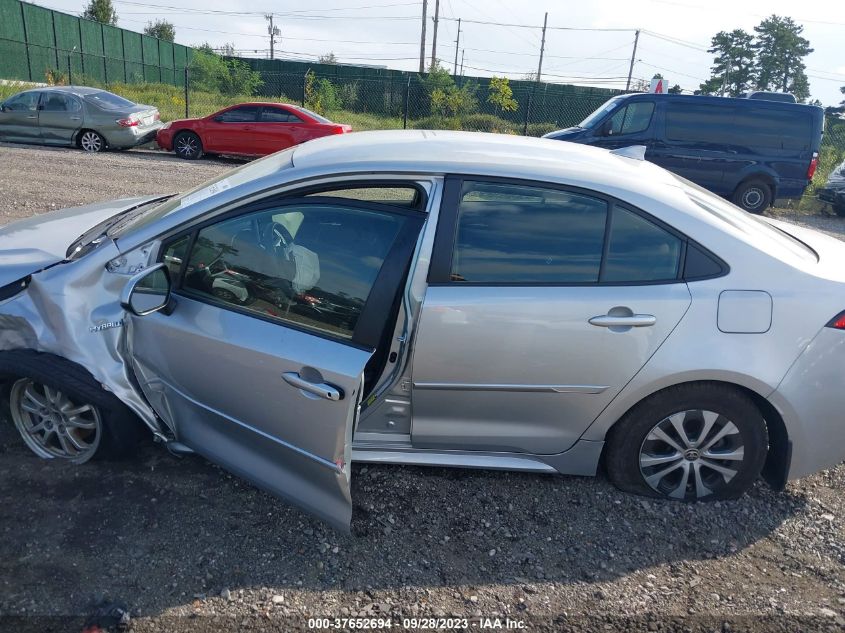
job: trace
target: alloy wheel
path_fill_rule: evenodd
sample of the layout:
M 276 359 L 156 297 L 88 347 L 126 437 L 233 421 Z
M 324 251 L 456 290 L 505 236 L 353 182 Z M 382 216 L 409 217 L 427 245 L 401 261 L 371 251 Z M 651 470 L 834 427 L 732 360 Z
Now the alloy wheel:
M 80 145 L 83 150 L 87 152 L 100 152 L 103 148 L 104 143 L 102 138 L 98 133 L 91 131 L 85 131 L 80 138 Z
M 640 471 L 646 483 L 654 490 L 664 496 L 684 500 L 692 500 L 709 496 L 727 485 L 737 474 L 744 458 L 744 447 L 741 434 L 734 423 L 719 413 L 705 410 L 686 410 L 669 416 L 657 423 L 646 436 L 640 448 L 639 457 Z
M 59 390 L 37 382 L 29 378 L 21 378 L 13 384 L 10 395 L 11 413 L 15 425 L 28 447 L 40 457 L 66 459 L 75 463 L 87 462 L 97 452 L 102 434 L 102 422 L 99 410 L 95 405 L 80 402 Z
M 181 156 L 185 158 L 193 158 L 198 152 L 198 144 L 196 138 L 190 135 L 184 135 L 177 138 L 176 148 L 176 152 Z

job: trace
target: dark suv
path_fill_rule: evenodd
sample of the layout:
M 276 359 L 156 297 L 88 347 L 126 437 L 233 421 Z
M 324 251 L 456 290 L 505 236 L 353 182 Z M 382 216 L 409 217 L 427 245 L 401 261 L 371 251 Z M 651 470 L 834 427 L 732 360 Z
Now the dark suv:
M 824 124 L 824 115 L 821 107 L 761 99 L 639 93 L 618 96 L 611 99 L 575 127 L 549 133 L 545 137 L 610 148 L 618 148 L 633 145 L 645 145 L 647 159 L 731 200 L 750 213 L 762 213 L 776 199 L 801 197 L 815 172 Z

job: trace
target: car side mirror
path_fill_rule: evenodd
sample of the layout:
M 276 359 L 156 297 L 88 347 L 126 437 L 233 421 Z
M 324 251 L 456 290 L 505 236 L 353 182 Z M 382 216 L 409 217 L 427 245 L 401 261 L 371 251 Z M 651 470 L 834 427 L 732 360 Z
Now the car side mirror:
M 161 310 L 166 314 L 171 314 L 174 301 L 171 297 L 171 284 L 169 270 L 165 263 L 159 263 L 151 267 L 143 270 L 128 280 L 121 294 L 120 304 L 125 310 L 137 316 L 144 316 Z

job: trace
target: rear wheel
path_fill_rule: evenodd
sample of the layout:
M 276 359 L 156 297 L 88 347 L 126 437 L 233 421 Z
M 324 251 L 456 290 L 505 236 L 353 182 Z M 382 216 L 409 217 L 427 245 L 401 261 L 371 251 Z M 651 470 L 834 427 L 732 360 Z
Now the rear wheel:
M 609 433 L 606 461 L 608 474 L 614 485 L 623 490 L 649 496 L 688 501 L 737 498 L 753 485 L 762 470 L 768 449 L 768 435 L 762 415 L 751 399 L 731 386 L 713 383 L 698 383 L 670 388 L 653 395 L 634 407 Z
M 80 134 L 78 143 L 80 148 L 84 151 L 92 153 L 101 152 L 106 148 L 106 142 L 103 136 L 93 130 L 85 130 Z
M 733 195 L 732 200 L 739 207 L 753 214 L 761 214 L 772 205 L 772 195 L 771 188 L 763 181 L 757 179 L 753 179 L 744 182 L 739 185 Z
M 174 140 L 174 151 L 179 157 L 188 160 L 195 160 L 200 158 L 203 154 L 202 142 L 198 135 L 192 132 L 181 132 Z
M 27 447 L 40 457 L 47 459 L 61 459 L 80 464 L 94 458 L 120 458 L 132 452 L 144 434 L 143 425 L 129 409 L 111 393 L 105 391 L 93 377 L 80 366 L 60 357 L 26 350 L 17 350 L 0 354 L 0 371 L 7 382 L 2 392 L 4 411 L 13 423 Z

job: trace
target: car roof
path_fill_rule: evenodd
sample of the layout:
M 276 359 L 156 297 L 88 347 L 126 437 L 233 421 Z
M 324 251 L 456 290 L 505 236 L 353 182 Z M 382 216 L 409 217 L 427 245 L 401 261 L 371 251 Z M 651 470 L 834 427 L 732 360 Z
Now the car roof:
M 777 101 L 768 99 L 754 98 L 726 97 L 703 95 L 666 94 L 648 93 L 631 93 L 619 95 L 612 98 L 617 100 L 640 99 L 646 99 L 662 101 L 671 101 L 691 103 L 700 103 L 727 105 L 737 105 L 741 107 L 766 107 L 779 109 L 786 108 L 813 108 L 822 113 L 823 109 L 817 106 L 786 101 Z
M 388 130 L 336 135 L 313 140 L 295 148 L 292 161 L 295 168 L 331 172 L 353 172 L 368 171 L 445 174 L 452 173 L 473 174 L 565 183 L 591 187 L 597 184 L 618 185 L 627 180 L 629 188 L 634 182 L 645 188 L 650 183 L 667 183 L 672 178 L 668 173 L 649 162 L 616 155 L 604 149 L 559 140 L 475 132 L 416 130 Z
M 104 90 L 96 88 L 81 86 L 45 86 L 41 87 L 35 87 L 22 92 L 56 92 L 73 94 L 79 96 L 109 92 Z

